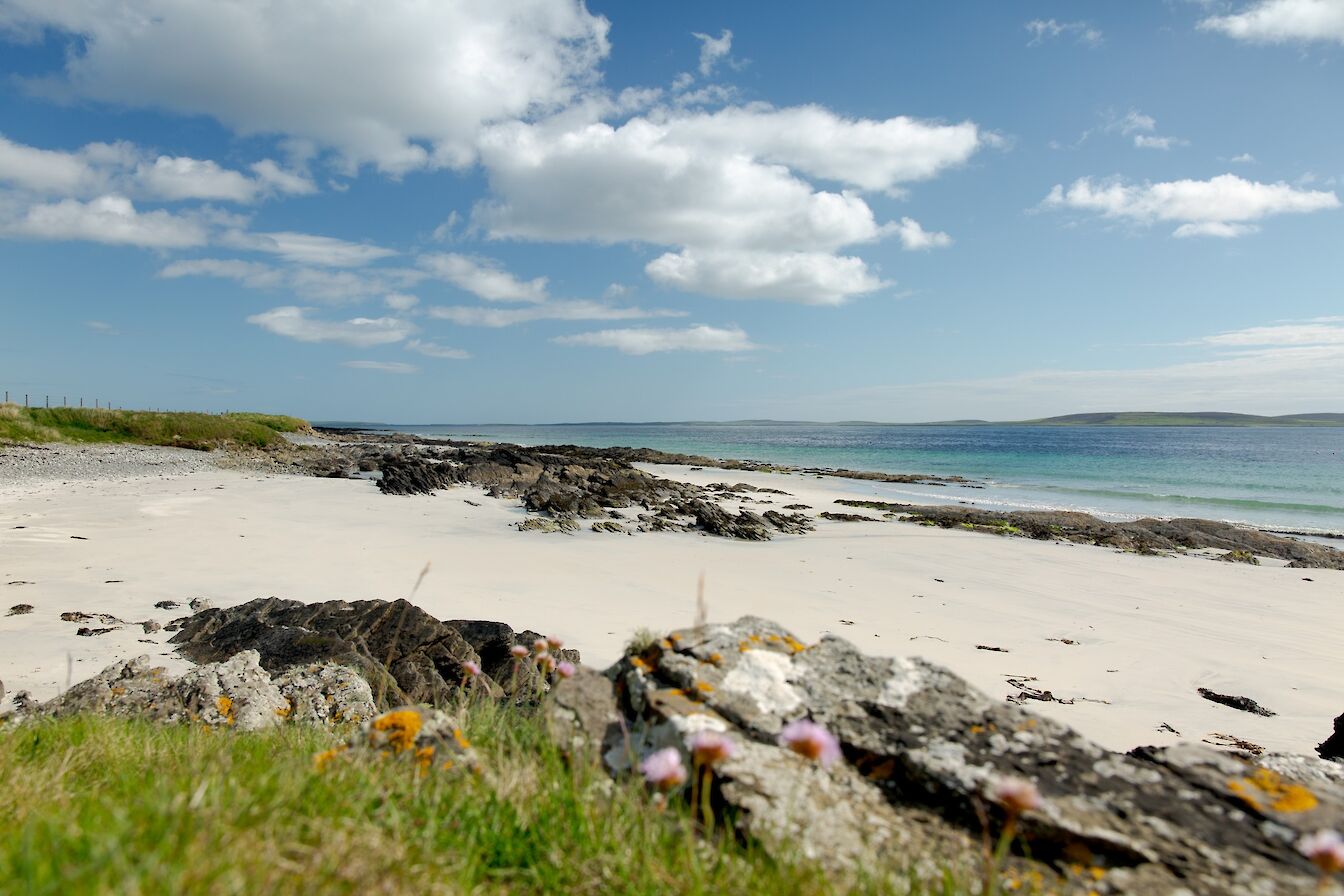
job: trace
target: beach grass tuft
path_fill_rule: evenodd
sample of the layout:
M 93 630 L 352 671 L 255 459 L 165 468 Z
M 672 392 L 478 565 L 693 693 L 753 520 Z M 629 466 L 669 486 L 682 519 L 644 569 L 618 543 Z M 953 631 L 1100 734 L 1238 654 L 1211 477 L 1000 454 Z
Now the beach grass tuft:
M 744 893 L 799 894 L 911 892 L 909 876 L 836 880 L 807 862 L 780 862 L 720 831 L 712 841 L 697 832 L 689 808 L 657 802 L 636 777 L 614 782 L 595 764 L 567 761 L 535 715 L 480 705 L 469 713 L 466 732 L 481 758 L 481 774 L 421 773 L 413 764 L 367 760 L 315 764 L 314 757 L 340 744 L 346 731 L 291 725 L 257 733 L 92 716 L 35 721 L 0 729 L 0 880 L 26 894 L 111 893 L 432 893 L 707 894 Z M 939 883 L 937 894 L 962 892 Z
M 127 443 L 174 446 L 205 451 L 228 445 L 263 447 L 282 441 L 281 433 L 302 431 L 308 428 L 307 422 L 295 417 L 249 413 L 212 414 L 192 412 L 163 412 L 60 407 L 56 408 L 22 407 L 13 403 L 0 405 L 0 443 L 38 443 L 61 442 L 94 443 Z

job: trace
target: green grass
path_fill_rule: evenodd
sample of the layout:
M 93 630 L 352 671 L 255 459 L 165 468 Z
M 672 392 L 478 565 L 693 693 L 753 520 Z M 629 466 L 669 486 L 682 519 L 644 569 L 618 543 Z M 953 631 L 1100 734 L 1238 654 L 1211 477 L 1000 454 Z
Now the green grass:
M 163 412 L 76 408 L 26 408 L 13 404 L 2 404 L 0 408 L 0 442 L 23 442 L 130 443 L 173 446 L 203 450 L 229 445 L 264 447 L 282 441 L 281 433 L 307 429 L 307 422 L 293 417 L 249 413 L 211 414 L 188 412 Z
M 758 849 L 721 836 L 709 841 L 695 832 L 688 812 L 678 804 L 659 810 L 638 780 L 611 782 L 599 767 L 567 762 L 534 717 L 487 707 L 474 712 L 466 729 L 482 759 L 483 774 L 417 773 L 410 763 L 371 760 L 334 762 L 317 771 L 312 756 L 340 740 L 339 732 L 297 725 L 254 734 L 93 716 L 33 722 L 0 730 L 0 885 L 28 894 L 299 894 L 308 893 L 637 894 L 802 894 L 907 892 L 904 874 L 885 881 L 829 879 L 813 866 L 775 862 Z

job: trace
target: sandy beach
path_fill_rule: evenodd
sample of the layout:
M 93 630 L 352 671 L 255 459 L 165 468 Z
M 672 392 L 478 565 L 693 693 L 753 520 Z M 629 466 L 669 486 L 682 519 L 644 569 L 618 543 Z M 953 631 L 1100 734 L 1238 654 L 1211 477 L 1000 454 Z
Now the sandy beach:
M 873 653 L 920 656 L 945 665 L 994 697 L 1017 695 L 1022 684 L 1068 702 L 1027 703 L 1110 748 L 1236 738 L 1276 751 L 1306 753 L 1328 734 L 1341 708 L 1338 682 L 1344 678 L 1339 609 L 1344 572 L 1223 563 L 1200 557 L 1137 556 L 1094 547 L 896 524 L 820 521 L 812 534 L 752 543 L 688 533 L 518 532 L 523 508 L 468 486 L 428 496 L 383 496 L 372 481 L 248 473 L 200 464 L 201 454 L 137 448 L 155 466 L 110 467 L 96 475 L 0 467 L 0 612 L 27 603 L 33 612 L 0 617 L 0 674 L 8 699 L 22 689 L 43 700 L 120 658 L 146 653 L 168 666 L 184 666 L 167 642 L 171 632 L 144 633 L 141 621 L 170 622 L 196 597 L 221 607 L 271 595 L 305 601 L 409 597 L 423 568 L 430 568 L 413 600 L 439 618 L 486 618 L 558 635 L 599 669 L 614 660 L 634 629 L 686 626 L 694 619 L 697 583 L 703 575 L 711 620 L 728 621 L 749 613 L 777 620 L 806 642 L 830 631 Z M 727 480 L 790 493 L 764 499 L 834 511 L 836 498 L 881 492 L 876 485 L 798 475 L 659 466 L 646 468 L 671 479 L 703 484 Z M 1205 701 L 1199 687 L 1252 698 L 1278 714 L 1264 718 Z M 67 612 L 111 615 L 127 625 L 61 621 Z M 80 626 L 114 628 L 103 635 L 78 637 Z M 182 610 L 156 609 L 159 601 L 178 601 Z

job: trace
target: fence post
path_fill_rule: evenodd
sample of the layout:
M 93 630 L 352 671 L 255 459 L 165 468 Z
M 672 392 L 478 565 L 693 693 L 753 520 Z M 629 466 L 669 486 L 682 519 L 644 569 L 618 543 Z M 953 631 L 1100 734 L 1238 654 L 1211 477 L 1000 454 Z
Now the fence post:
M 44 396 L 44 404 L 46 409 L 50 408 L 49 396 Z
M 25 408 L 29 407 L 29 396 L 26 392 L 24 398 L 24 404 Z

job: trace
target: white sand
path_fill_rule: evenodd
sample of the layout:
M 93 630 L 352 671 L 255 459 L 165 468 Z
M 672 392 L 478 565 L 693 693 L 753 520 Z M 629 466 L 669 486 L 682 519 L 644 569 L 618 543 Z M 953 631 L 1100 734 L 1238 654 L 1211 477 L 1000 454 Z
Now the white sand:
M 136 625 L 89 639 L 58 617 L 64 611 L 108 613 L 128 621 L 168 620 L 187 611 L 154 610 L 155 601 L 206 597 L 219 607 L 271 595 L 308 601 L 406 597 L 426 562 L 433 565 L 414 601 L 441 618 L 488 618 L 561 636 L 599 668 L 613 660 L 634 628 L 686 626 L 693 620 L 697 577 L 704 574 L 711 619 L 728 620 L 747 613 L 774 618 L 806 641 L 831 631 L 874 653 L 919 655 L 946 665 L 996 697 L 1015 693 L 1006 676 L 1034 676 L 1032 685 L 1080 702 L 1028 704 L 1114 749 L 1229 733 L 1277 751 L 1309 752 L 1344 709 L 1343 572 L 1243 566 L 1195 558 L 1140 557 L 1095 548 L 886 523 L 820 523 L 816 533 L 757 544 L 690 534 L 521 534 L 509 525 L 524 517 L 520 507 L 467 488 L 430 497 L 387 497 L 368 481 L 270 477 L 219 470 L 121 481 L 79 482 L 57 487 L 7 483 L 0 468 L 0 614 L 18 602 L 36 606 L 33 614 L 0 618 L 0 677 L 10 695 L 24 688 L 43 700 L 119 658 L 144 653 L 169 661 L 166 633 L 146 637 Z M 776 507 L 797 501 L 825 511 L 837 496 L 881 492 L 881 486 L 794 475 L 658 467 L 664 475 L 700 482 L 731 481 L 783 488 L 795 497 L 774 499 Z M 1195 693 L 1199 686 L 1254 698 L 1280 715 L 1264 718 L 1206 702 Z M 1006 648 L 1008 653 L 977 650 L 977 644 Z M 1166 722 L 1181 736 L 1156 730 Z

